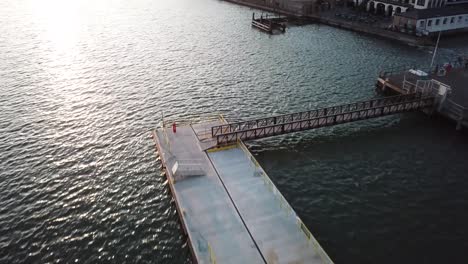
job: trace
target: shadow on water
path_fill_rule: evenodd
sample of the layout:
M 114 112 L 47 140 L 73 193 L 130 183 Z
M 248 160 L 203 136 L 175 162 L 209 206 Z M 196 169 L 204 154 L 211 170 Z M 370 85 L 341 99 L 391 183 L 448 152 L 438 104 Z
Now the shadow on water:
M 374 96 L 375 77 L 382 68 L 431 63 L 431 50 L 406 46 L 326 26 L 308 25 L 288 29 L 285 34 L 272 37 L 251 28 L 251 9 L 215 0 L 64 1 L 0 0 L 0 154 L 0 263 L 44 263 L 48 262 L 83 263 L 187 263 L 188 250 L 167 185 L 154 154 L 154 146 L 147 133 L 159 124 L 162 112 L 168 119 L 187 118 L 203 114 L 221 113 L 236 118 L 271 115 L 366 99 Z M 279 188 L 337 263 L 425 262 L 438 264 L 444 254 L 452 261 L 461 255 L 461 249 L 467 246 L 466 203 L 466 132 L 456 133 L 452 125 L 416 114 L 381 118 L 249 143 Z M 464 50 L 462 43 L 455 47 L 441 48 L 436 60 L 443 61 Z
M 312 136 L 299 144 L 294 143 L 280 150 L 255 151 L 258 160 L 299 215 L 310 228 L 325 249 L 337 263 L 435 263 L 447 260 L 461 260 L 465 258 L 468 214 L 465 209 L 468 205 L 467 163 L 466 165 L 468 135 L 466 131 L 456 132 L 454 124 L 438 117 L 429 118 L 421 114 L 409 114 L 401 117 L 400 121 L 386 128 L 373 128 L 331 136 Z

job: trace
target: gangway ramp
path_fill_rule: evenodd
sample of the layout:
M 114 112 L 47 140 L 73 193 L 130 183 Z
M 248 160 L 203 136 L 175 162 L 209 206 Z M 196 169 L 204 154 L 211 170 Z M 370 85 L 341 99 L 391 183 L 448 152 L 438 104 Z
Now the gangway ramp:
M 245 121 L 219 125 L 211 127 L 211 133 L 218 145 L 231 144 L 241 140 L 250 140 L 291 133 L 318 128 L 374 118 L 400 113 L 422 110 L 433 106 L 435 98 L 434 95 L 422 93 L 409 94 L 386 97 L 324 108 L 307 111 Z

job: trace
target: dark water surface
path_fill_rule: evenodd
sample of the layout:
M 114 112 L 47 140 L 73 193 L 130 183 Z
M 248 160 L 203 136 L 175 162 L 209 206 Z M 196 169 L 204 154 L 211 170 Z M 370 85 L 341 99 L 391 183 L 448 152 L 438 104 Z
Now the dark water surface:
M 319 25 L 289 28 L 285 35 L 269 36 L 250 28 L 251 10 L 215 0 L 137 0 L 67 1 L 3 0 L 0 6 L 0 263 L 188 263 L 189 255 L 165 179 L 161 174 L 149 131 L 160 123 L 162 110 L 168 118 L 193 118 L 212 113 L 222 113 L 231 118 L 243 118 L 283 113 L 373 97 L 375 77 L 380 68 L 411 64 L 429 64 L 431 55 L 428 49 L 416 48 Z M 271 177 L 336 263 L 432 263 L 463 262 L 468 243 L 468 163 L 467 133 L 456 133 L 453 124 L 416 113 L 356 123 L 254 142 L 249 144 Z M 468 50 L 465 41 L 440 48 L 440 60 Z

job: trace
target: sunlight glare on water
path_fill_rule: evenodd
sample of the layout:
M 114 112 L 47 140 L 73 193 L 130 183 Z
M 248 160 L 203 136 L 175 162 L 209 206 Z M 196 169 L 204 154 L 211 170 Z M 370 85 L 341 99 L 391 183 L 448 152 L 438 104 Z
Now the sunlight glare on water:
M 251 9 L 213 0 L 62 1 L 6 0 L 0 2 L 0 154 L 0 263 L 189 263 L 190 255 L 167 184 L 155 155 L 150 133 L 161 121 L 162 111 L 168 119 L 194 118 L 219 112 L 232 119 L 278 114 L 375 97 L 374 82 L 379 70 L 388 67 L 431 63 L 431 49 L 410 47 L 321 25 L 289 27 L 284 35 L 270 36 L 250 28 Z M 453 124 L 416 113 L 366 121 L 253 142 L 249 145 L 275 183 L 336 263 L 403 263 L 408 261 L 435 263 L 462 256 L 466 248 L 468 196 L 466 192 L 466 132 L 456 133 Z M 438 60 L 443 61 L 468 50 L 464 42 L 440 48 Z

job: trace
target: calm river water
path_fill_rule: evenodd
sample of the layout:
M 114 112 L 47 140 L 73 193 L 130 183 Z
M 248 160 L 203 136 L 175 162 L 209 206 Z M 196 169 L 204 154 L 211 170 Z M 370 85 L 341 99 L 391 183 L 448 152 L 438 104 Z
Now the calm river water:
M 313 25 L 289 28 L 285 35 L 269 36 L 249 27 L 252 10 L 216 0 L 104 0 L 100 1 L 24 0 L 3 0 L 0 6 L 0 263 L 189 263 L 189 255 L 168 188 L 155 157 L 150 131 L 160 123 L 162 111 L 169 118 L 193 118 L 212 113 L 223 113 L 230 118 L 244 118 L 282 113 L 373 97 L 375 77 L 380 68 L 412 64 L 426 65 L 430 62 L 431 50 L 406 46 L 325 26 Z M 454 124 L 417 113 L 361 122 L 249 143 L 251 148 L 274 181 L 336 263 L 454 263 L 465 257 L 468 246 L 468 141 L 466 132 L 456 133 Z M 442 60 L 468 50 L 466 42 L 460 41 L 440 49 L 438 59 Z

